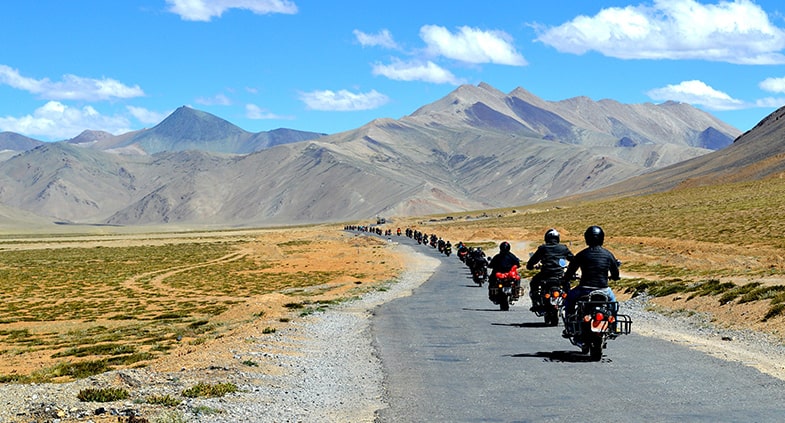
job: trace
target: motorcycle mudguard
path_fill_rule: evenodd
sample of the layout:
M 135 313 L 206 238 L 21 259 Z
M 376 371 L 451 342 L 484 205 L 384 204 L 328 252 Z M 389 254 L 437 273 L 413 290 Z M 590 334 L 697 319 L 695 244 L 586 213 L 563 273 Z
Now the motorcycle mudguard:
M 607 332 L 609 323 L 608 322 L 603 320 L 599 321 L 592 319 L 590 323 L 590 327 L 592 332 L 597 333 L 602 333 Z

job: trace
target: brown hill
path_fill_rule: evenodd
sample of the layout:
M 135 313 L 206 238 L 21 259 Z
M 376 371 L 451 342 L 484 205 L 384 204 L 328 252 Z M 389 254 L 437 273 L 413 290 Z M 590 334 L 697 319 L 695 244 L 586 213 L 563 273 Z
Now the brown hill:
M 487 84 L 461 86 L 451 94 L 399 120 L 377 119 L 357 129 L 312 140 L 279 145 L 246 155 L 225 155 L 196 151 L 175 151 L 197 139 L 211 145 L 235 145 L 245 132 L 207 115 L 183 107 L 155 128 L 127 135 L 121 144 L 111 144 L 106 137 L 91 143 L 89 149 L 66 143 L 47 144 L 0 163 L 0 203 L 61 221 L 130 225 L 180 222 L 221 225 L 280 224 L 334 221 L 381 215 L 416 215 L 521 205 L 594 190 L 654 169 L 705 154 L 711 150 L 699 147 L 706 139 L 730 141 L 739 132 L 706 113 L 680 103 L 625 105 L 608 100 L 593 102 L 583 97 L 554 103 L 542 100 L 520 88 L 506 95 Z M 163 150 L 155 155 L 121 154 L 133 148 Z M 197 132 L 187 122 L 200 121 Z
M 581 199 L 590 199 L 643 194 L 667 191 L 673 189 L 713 185 L 725 183 L 753 181 L 780 174 L 785 170 L 785 118 L 785 107 L 777 110 L 762 120 L 753 128 L 737 138 L 733 144 L 723 149 L 634 177 L 598 190 L 580 195 Z

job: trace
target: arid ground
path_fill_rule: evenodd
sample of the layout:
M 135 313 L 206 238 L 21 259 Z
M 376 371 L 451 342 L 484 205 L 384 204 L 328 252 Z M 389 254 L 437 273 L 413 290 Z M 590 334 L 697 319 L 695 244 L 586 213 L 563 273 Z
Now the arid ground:
M 199 363 L 201 355 L 215 347 L 229 355 L 229 343 L 243 341 L 243 330 L 271 332 L 295 318 L 372 289 L 380 289 L 406 266 L 404 260 L 383 247 L 387 239 L 346 234 L 341 226 L 327 225 L 301 228 L 194 232 L 8 237 L 0 242 L 0 271 L 3 301 L 0 312 L 0 377 L 7 382 L 65 381 L 106 370 L 146 365 L 163 370 L 175 370 Z M 653 238 L 610 237 L 608 245 L 624 263 L 677 262 L 693 274 L 742 266 L 752 276 L 730 275 L 718 279 L 740 286 L 751 283 L 775 287 L 784 284 L 780 274 L 765 275 L 767 269 L 783 262 L 777 249 L 758 249 L 753 258 L 746 247 Z M 654 298 L 653 302 L 667 310 L 689 310 L 710 313 L 717 324 L 761 331 L 783 337 L 783 316 L 764 318 L 771 307 L 771 300 L 721 302 L 718 295 L 692 295 L 688 292 L 676 291 Z M 452 241 L 481 245 L 491 254 L 500 240 L 512 240 L 514 252 L 524 258 L 537 247 L 539 229 L 506 228 L 502 221 L 515 215 L 461 222 L 400 221 L 390 227 L 413 226 Z M 667 277 L 638 265 L 624 271 L 625 281 L 690 280 L 686 277 Z M 582 246 L 579 236 L 562 229 L 565 241 L 576 253 Z M 616 288 L 621 298 L 630 297 L 635 291 L 623 285 Z
M 397 255 L 386 237 L 372 237 L 344 231 L 342 224 L 268 229 L 145 231 L 140 229 L 76 228 L 60 233 L 0 234 L 0 379 L 1 383 L 65 382 L 116 369 L 144 367 L 165 372 L 236 364 L 236 345 L 271 334 L 299 318 L 371 290 L 381 290 L 406 267 L 406 257 Z M 758 204 L 755 214 L 740 212 L 729 196 L 708 192 L 705 207 L 698 211 L 680 206 L 677 195 L 660 200 L 616 202 L 616 210 L 604 203 L 583 207 L 558 206 L 551 209 L 507 209 L 487 213 L 400 219 L 383 227 L 392 229 L 412 227 L 456 243 L 462 241 L 495 254 L 499 241 L 511 241 L 515 253 L 525 260 L 536 247 L 546 229 L 554 225 L 562 234 L 562 241 L 575 252 L 583 248 L 582 233 L 587 224 L 601 223 L 608 234 L 606 245 L 623 263 L 623 278 L 613 287 L 622 300 L 642 292 L 652 295 L 651 305 L 666 314 L 707 313 L 715 326 L 762 331 L 780 342 L 785 338 L 785 289 L 781 208 L 777 202 L 767 208 Z M 700 200 L 700 193 L 682 195 L 686 204 Z M 269 351 L 283 352 L 270 335 Z M 262 371 L 274 373 L 282 370 L 272 366 Z M 750 239 L 750 230 L 761 235 Z M 749 193 L 737 187 L 733 193 Z
M 200 356 L 217 347 L 230 358 L 231 342 L 243 342 L 245 329 L 271 333 L 290 320 L 380 286 L 395 277 L 405 263 L 383 247 L 384 239 L 346 235 L 340 227 L 330 226 L 303 229 L 257 230 L 116 235 L 9 238 L 0 243 L 0 269 L 3 303 L 0 309 L 0 376 L 6 381 L 66 381 L 105 369 L 141 366 L 178 370 L 200 362 Z

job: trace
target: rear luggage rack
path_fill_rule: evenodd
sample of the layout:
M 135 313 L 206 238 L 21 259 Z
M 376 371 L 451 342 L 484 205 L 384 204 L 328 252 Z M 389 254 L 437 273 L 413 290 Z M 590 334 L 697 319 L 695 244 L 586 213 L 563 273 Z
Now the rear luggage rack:
M 629 315 L 618 314 L 616 317 L 615 328 L 614 335 L 625 335 L 630 334 L 631 330 L 632 320 Z

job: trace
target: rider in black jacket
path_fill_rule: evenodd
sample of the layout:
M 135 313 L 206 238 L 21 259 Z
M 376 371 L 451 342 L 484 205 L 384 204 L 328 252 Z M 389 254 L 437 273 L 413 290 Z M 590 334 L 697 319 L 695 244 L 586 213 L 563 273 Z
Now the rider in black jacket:
M 536 251 L 527 262 L 526 267 L 529 270 L 533 270 L 536 264 L 540 263 L 540 272 L 533 276 L 530 282 L 530 290 L 529 294 L 532 301 L 532 310 L 539 306 L 541 288 L 544 281 L 554 279 L 562 280 L 562 288 L 569 291 L 569 283 L 564 283 L 563 279 L 564 271 L 560 260 L 572 261 L 574 257 L 573 254 L 568 247 L 560 243 L 560 233 L 554 228 L 547 230 L 544 236 L 545 243 L 539 246 Z
M 494 284 L 496 278 L 495 273 L 508 273 L 512 268 L 514 266 L 520 267 L 520 261 L 510 250 L 511 246 L 506 240 L 500 244 L 500 252 L 493 257 L 489 263 L 489 267 L 491 270 L 491 274 L 489 282 L 489 298 L 490 296 L 490 289 Z
M 574 313 L 574 304 L 576 299 L 592 291 L 599 290 L 605 291 L 611 301 L 616 301 L 615 296 L 609 287 L 608 280 L 619 280 L 619 262 L 610 251 L 602 247 L 605 235 L 601 227 L 597 226 L 591 226 L 584 232 L 584 238 L 588 247 L 578 253 L 570 263 L 564 276 L 564 281 L 568 283 L 580 267 L 581 272 L 580 281 L 577 287 L 570 290 L 564 304 L 567 316 Z

